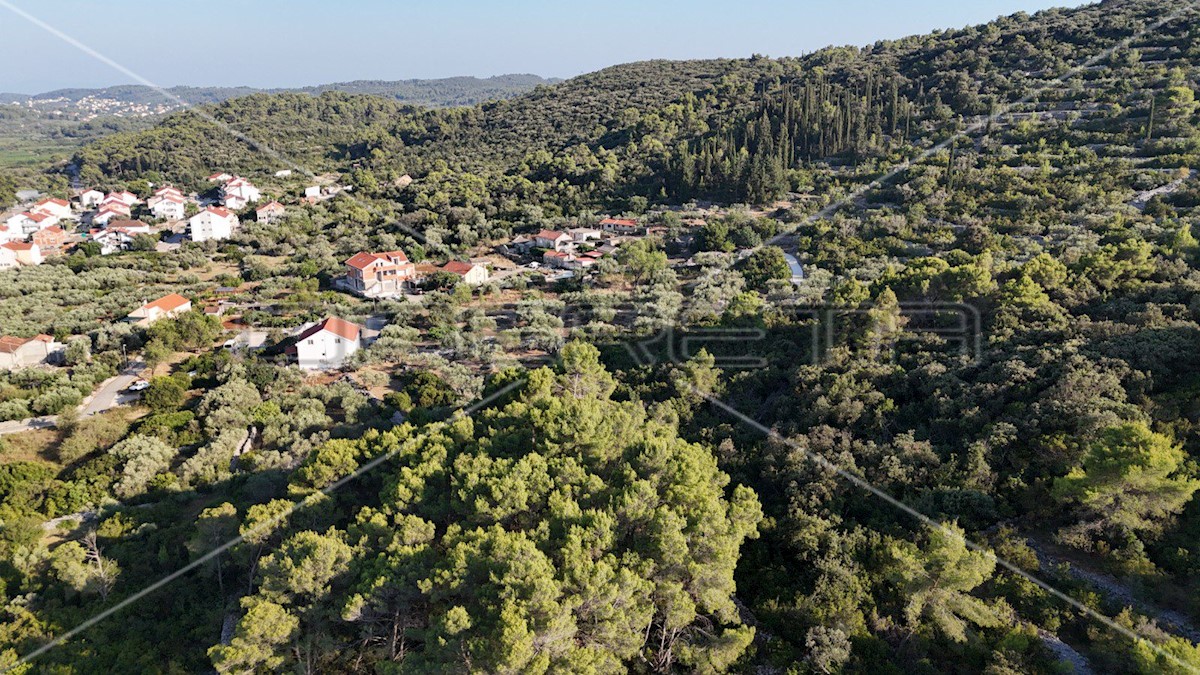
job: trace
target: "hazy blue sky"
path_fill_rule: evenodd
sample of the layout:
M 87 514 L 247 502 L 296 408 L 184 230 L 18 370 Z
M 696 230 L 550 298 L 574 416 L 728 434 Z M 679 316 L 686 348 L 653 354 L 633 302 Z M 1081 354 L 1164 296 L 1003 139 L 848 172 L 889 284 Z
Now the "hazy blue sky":
M 613 64 L 645 59 L 799 55 L 832 44 L 864 45 L 877 40 L 980 23 L 1005 14 L 1083 3 L 1078 0 L 653 0 L 443 0 L 423 1 L 368 0 L 324 2 L 307 0 L 0 0 L 0 91 L 34 93 L 66 86 L 100 86 L 130 82 L 130 78 L 95 60 L 8 10 L 11 2 L 156 84 L 292 86 L 358 79 L 395 79 L 524 73 L 566 78 Z

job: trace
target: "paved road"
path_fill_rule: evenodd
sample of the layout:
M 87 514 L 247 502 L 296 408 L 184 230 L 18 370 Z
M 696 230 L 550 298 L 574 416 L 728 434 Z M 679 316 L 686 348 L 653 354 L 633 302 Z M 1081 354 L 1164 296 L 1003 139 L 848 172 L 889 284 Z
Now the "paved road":
M 145 364 L 140 361 L 134 361 L 119 375 L 104 382 L 90 398 L 85 400 L 80 410 L 80 416 L 90 416 L 106 411 L 117 405 L 127 404 L 138 397 L 124 394 L 123 390 L 130 386 L 138 377 L 138 372 L 145 368 Z
M 138 374 L 146 365 L 140 361 L 134 361 L 120 374 L 103 382 L 95 392 L 81 403 L 79 410 L 80 416 L 89 416 L 104 412 L 118 405 L 124 405 L 137 400 L 137 396 L 122 392 L 138 378 Z M 19 420 L 0 422 L 0 435 L 12 434 L 37 429 L 54 428 L 57 424 L 57 416 L 45 416 Z
M 12 421 L 0 422 L 0 435 L 12 434 L 37 429 L 51 428 L 56 426 L 56 418 L 52 416 L 46 416 Z

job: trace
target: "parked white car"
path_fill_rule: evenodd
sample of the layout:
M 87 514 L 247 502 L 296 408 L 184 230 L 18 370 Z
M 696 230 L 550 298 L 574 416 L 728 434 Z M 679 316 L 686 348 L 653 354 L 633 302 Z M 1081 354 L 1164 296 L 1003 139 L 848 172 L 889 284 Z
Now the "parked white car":
M 143 379 L 139 379 L 132 383 L 126 390 L 128 392 L 141 392 L 149 387 L 149 382 Z

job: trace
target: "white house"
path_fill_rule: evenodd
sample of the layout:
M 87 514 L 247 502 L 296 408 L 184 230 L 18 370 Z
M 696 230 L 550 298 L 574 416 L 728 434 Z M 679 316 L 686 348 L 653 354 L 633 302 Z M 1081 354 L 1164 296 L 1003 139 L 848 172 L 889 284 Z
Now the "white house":
M 221 188 L 222 201 L 227 208 L 236 209 L 244 208 L 247 204 L 259 201 L 261 194 L 258 188 L 242 177 L 234 177 Z
M 147 203 L 152 214 L 157 218 L 172 220 L 181 220 L 185 218 L 185 208 L 186 200 L 180 192 L 170 188 L 165 191 L 150 198 Z
M 21 338 L 10 336 L 0 336 L 0 370 L 14 370 L 38 365 L 57 360 L 65 349 L 65 345 L 54 340 L 53 336 L 43 334 L 30 338 Z
M 101 203 L 105 194 L 95 189 L 89 189 L 79 194 L 79 200 L 81 207 L 88 209 L 97 207 Z
M 9 218 L 5 223 L 13 233 L 20 233 L 18 238 L 23 239 L 42 229 L 58 224 L 61 220 L 52 214 L 42 211 L 26 211 Z
M 620 234 L 633 235 L 642 234 L 643 230 L 636 220 L 628 219 L 606 218 L 599 222 L 599 225 L 603 230 Z
M 209 206 L 192 217 L 188 221 L 189 230 L 191 240 L 199 242 L 214 239 L 218 240 L 228 238 L 239 223 L 237 216 L 225 208 Z
M 573 242 L 571 235 L 551 230 L 541 230 L 533 238 L 535 247 L 561 251 Z
M 317 199 L 321 197 L 322 191 L 320 186 L 309 186 L 304 189 L 304 197 L 308 199 Z
M 37 202 L 30 211 L 35 212 L 41 212 L 53 216 L 58 220 L 74 218 L 74 214 L 68 201 L 56 198 L 46 198 Z
M 471 285 L 477 285 L 485 283 L 489 277 L 489 273 L 486 266 L 479 264 L 457 261 L 449 261 L 440 269 L 455 274 L 461 277 L 464 283 Z
M 298 364 L 301 368 L 313 370 L 339 367 L 361 347 L 361 330 L 358 325 L 335 317 L 330 317 L 304 331 L 298 336 L 295 344 L 287 350 L 295 356 Z
M 120 251 L 129 250 L 133 244 L 134 235 L 126 230 L 113 228 L 98 231 L 91 239 L 101 246 L 100 251 L 101 255 L 108 255 Z
M 28 234 L 27 230 L 28 224 L 32 222 L 31 214 L 28 212 L 22 212 L 9 217 L 5 222 L 5 227 L 10 233 L 9 237 L 14 240 L 18 239 L 22 239 Z
M 38 245 L 24 242 L 8 242 L 0 246 L 12 252 L 16 260 L 19 264 L 32 266 L 41 264 L 44 259 Z
M 576 243 L 583 243 L 592 240 L 600 240 L 604 237 L 602 231 L 596 228 L 579 227 L 568 230 L 568 233 Z
M 219 172 L 211 175 L 206 178 L 210 182 L 218 182 L 223 183 L 229 181 L 234 177 L 232 175 L 224 172 Z
M 16 253 L 12 250 L 0 244 L 0 270 L 10 269 L 18 266 L 19 264 L 17 260 Z
M 279 202 L 274 200 L 256 209 L 256 218 L 258 222 L 269 223 L 275 222 L 283 218 L 286 214 L 286 208 Z
M 173 317 L 191 310 L 192 304 L 190 300 L 183 296 L 173 293 L 145 304 L 127 315 L 126 319 L 140 326 L 147 326 L 161 319 Z
M 139 202 L 138 198 L 133 194 L 127 191 L 111 192 L 101 201 L 101 206 L 113 203 L 119 203 L 128 208 Z
M 129 207 L 118 201 L 113 201 L 101 205 L 99 209 L 92 219 L 93 224 L 99 226 L 106 226 L 108 222 L 114 219 L 129 219 L 131 216 L 131 211 Z

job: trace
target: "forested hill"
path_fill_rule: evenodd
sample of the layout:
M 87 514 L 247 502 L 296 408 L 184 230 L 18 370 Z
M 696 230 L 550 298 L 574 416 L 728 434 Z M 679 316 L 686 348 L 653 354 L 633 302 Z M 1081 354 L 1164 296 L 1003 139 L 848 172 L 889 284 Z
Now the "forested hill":
M 0 420 L 65 412 L 131 360 L 159 369 L 129 416 L 60 417 L 60 428 L 11 434 L 0 475 L 0 670 L 58 637 L 66 641 L 34 659 L 28 672 L 640 673 L 967 674 L 1062 673 L 1064 653 L 1087 673 L 1200 673 L 1200 179 L 1200 7 L 1149 0 L 1112 0 L 1098 5 L 1002 18 L 985 25 L 797 57 L 645 62 L 616 66 L 501 101 L 441 110 L 347 92 L 252 94 L 195 111 L 172 114 L 150 130 L 110 135 L 76 154 L 84 184 L 148 195 L 159 180 L 209 193 L 213 171 L 237 171 L 286 204 L 284 218 L 259 220 L 248 205 L 232 237 L 160 250 L 152 237 L 111 256 L 83 246 L 38 266 L 0 272 L 0 322 L 15 335 L 69 340 L 64 367 L 0 377 Z M 359 298 L 339 288 L 350 255 L 401 249 L 425 267 L 486 257 L 495 269 L 487 283 L 469 287 L 435 273 L 410 299 Z M 648 232 L 582 252 L 600 259 L 566 279 L 530 263 L 556 257 L 497 251 L 518 234 L 597 227 L 602 214 L 638 219 Z M 288 331 L 332 315 L 384 329 L 337 373 L 306 377 L 284 360 Z M 195 311 L 143 328 L 120 319 L 153 295 L 175 291 L 224 312 L 220 319 Z M 314 201 L 298 198 L 310 181 L 257 143 L 355 189 Z M 265 350 L 228 349 L 226 325 L 268 334 Z M 52 193 L 68 194 L 64 171 L 40 173 Z M 53 519 L 87 515 L 73 535 Z M 898 502 L 860 489 L 864 480 Z
M 511 99 L 465 109 L 420 111 L 370 97 L 329 93 L 313 98 L 286 95 L 245 97 L 217 105 L 210 112 L 286 156 L 316 169 L 368 171 L 382 179 L 395 172 L 423 175 L 439 166 L 501 180 L 519 191 L 526 181 L 545 186 L 564 209 L 579 209 L 584 202 L 617 201 L 635 196 L 669 202 L 698 197 L 764 202 L 806 185 L 805 162 L 830 158 L 857 165 L 890 160 L 931 145 L 976 116 L 1033 95 L 1035 102 L 1021 108 L 1034 111 L 1064 100 L 1081 107 L 1099 107 L 1126 126 L 1144 126 L 1152 105 L 1150 91 L 1168 77 L 1167 63 L 1193 55 L 1196 29 L 1179 23 L 1146 36 L 1100 65 L 1071 76 L 1064 86 L 1050 83 L 1161 17 L 1161 4 L 1145 0 L 1113 0 L 1079 9 L 1015 15 L 981 26 L 853 48 L 829 48 L 801 58 L 636 63 L 613 67 Z M 185 183 L 207 174 L 217 162 L 243 172 L 263 171 L 277 163 L 185 112 L 147 133 L 116 136 L 82 151 L 78 157 L 90 180 L 120 179 L 148 169 Z M 451 201 L 470 202 L 474 197 L 450 194 Z
M 328 91 L 375 95 L 430 107 L 446 107 L 477 104 L 484 101 L 508 98 L 527 92 L 538 86 L 552 84 L 557 81 L 529 74 L 510 74 L 483 78 L 466 76 L 432 79 L 382 80 L 360 80 L 301 87 L 281 88 L 176 86 L 165 89 L 169 97 L 146 85 L 123 85 L 100 88 L 65 88 L 32 95 L 8 93 L 0 94 L 0 103 L 16 103 L 47 108 L 77 105 L 86 99 L 107 99 L 119 104 L 144 105 L 174 105 L 181 101 L 188 105 L 211 104 L 255 93 L 304 93 L 317 94 Z

